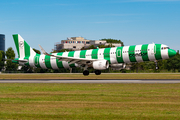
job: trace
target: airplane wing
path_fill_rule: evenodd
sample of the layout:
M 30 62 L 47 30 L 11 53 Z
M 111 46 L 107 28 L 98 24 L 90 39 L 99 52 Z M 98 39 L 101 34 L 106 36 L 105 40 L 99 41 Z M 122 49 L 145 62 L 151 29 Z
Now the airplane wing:
M 84 58 L 70 57 L 59 56 L 47 53 L 39 44 L 39 46 L 43 54 L 46 55 L 50 56 L 55 57 L 58 59 L 60 60 L 58 61 L 64 61 L 69 62 L 69 65 L 74 63 L 81 64 L 86 64 L 90 63 L 94 61 L 98 61 L 98 59 L 90 59 Z

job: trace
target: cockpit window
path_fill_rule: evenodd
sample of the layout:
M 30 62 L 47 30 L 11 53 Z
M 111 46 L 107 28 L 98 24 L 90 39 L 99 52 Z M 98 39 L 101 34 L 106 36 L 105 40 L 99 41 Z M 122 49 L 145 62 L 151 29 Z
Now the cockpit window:
M 162 47 L 161 49 L 163 50 L 167 49 L 171 49 L 168 47 Z

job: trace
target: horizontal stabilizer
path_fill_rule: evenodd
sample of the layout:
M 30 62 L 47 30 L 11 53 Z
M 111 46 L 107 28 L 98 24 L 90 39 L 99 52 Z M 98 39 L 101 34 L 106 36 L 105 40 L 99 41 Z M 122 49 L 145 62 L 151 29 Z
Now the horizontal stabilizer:
M 29 60 L 25 60 L 24 58 L 24 60 L 12 59 L 7 59 L 5 60 L 15 61 L 23 63 L 27 63 L 28 61 Z
M 5 59 L 8 60 L 21 62 L 25 62 L 24 63 L 28 62 L 28 60 L 22 60 L 10 59 Z

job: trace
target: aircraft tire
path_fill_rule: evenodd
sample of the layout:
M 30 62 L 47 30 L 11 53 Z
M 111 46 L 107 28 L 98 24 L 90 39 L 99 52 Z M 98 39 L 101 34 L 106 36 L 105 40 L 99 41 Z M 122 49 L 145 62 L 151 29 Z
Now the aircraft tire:
M 95 70 L 95 74 L 98 75 L 102 74 L 101 73 L 101 71 L 99 70 Z
M 83 71 L 83 75 L 86 76 L 90 75 L 89 74 L 89 72 L 90 71 L 87 70 Z

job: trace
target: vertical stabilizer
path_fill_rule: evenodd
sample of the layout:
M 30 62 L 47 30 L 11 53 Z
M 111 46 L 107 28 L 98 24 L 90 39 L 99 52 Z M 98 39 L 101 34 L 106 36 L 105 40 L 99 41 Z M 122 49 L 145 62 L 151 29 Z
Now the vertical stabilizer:
M 36 53 L 26 42 L 19 34 L 14 34 L 13 36 L 16 48 L 18 53 L 18 57 L 21 58 L 28 57 L 36 55 Z

